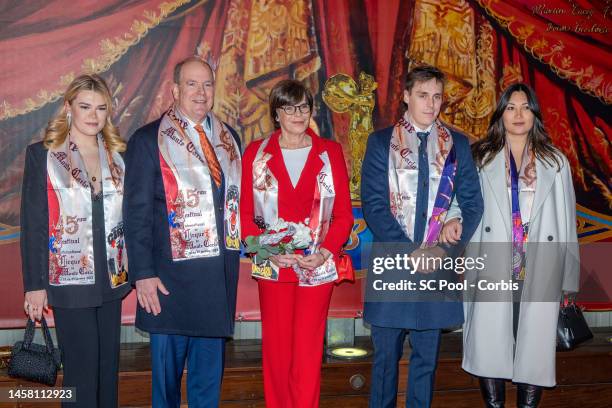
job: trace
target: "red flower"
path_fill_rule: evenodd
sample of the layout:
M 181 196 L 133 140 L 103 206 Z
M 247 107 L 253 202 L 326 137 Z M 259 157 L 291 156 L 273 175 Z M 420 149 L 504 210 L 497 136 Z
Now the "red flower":
M 282 238 L 280 242 L 284 244 L 287 244 L 291 242 L 292 240 L 292 236 L 288 235 L 283 238 Z

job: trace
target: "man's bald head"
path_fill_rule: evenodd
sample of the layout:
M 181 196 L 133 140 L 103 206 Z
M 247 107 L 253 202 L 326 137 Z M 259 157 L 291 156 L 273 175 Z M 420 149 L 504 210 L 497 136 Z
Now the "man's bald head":
M 175 84 L 179 84 L 181 77 L 181 72 L 184 65 L 194 63 L 200 64 L 207 68 L 210 72 L 214 80 L 214 72 L 210 64 L 205 61 L 201 58 L 196 56 L 192 56 L 182 60 L 175 65 L 173 73 L 173 80 Z
M 172 89 L 175 105 L 181 113 L 197 124 L 203 121 L 203 120 L 213 107 L 214 101 L 214 73 L 209 64 L 197 57 L 190 57 L 180 62 L 175 66 L 174 75 L 174 84 Z

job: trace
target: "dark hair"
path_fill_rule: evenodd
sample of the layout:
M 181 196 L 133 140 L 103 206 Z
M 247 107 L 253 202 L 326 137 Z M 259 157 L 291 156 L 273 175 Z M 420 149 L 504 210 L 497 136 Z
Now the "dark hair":
M 209 68 L 212 74 L 214 79 L 215 75 L 214 71 L 209 63 L 203 59 L 197 56 L 191 56 L 180 61 L 174 66 L 173 73 L 173 80 L 175 84 L 179 84 L 180 80 L 180 76 L 182 67 L 187 63 L 192 62 L 198 62 L 205 66 Z
M 409 93 L 417 81 L 418 82 L 426 82 L 432 79 L 436 79 L 439 83 L 440 81 L 444 86 L 446 78 L 445 75 L 442 71 L 435 67 L 430 65 L 419 65 L 409 71 L 406 77 L 405 88 Z
M 313 97 L 309 89 L 305 87 L 301 81 L 287 79 L 276 83 L 270 92 L 269 101 L 269 109 L 272 120 L 276 129 L 280 128 L 280 125 L 277 119 L 276 110 L 283 106 L 292 105 L 297 105 L 305 98 L 312 113 L 313 105 Z
M 537 98 L 532 88 L 523 83 L 516 83 L 505 89 L 500 97 L 496 108 L 491 118 L 488 128 L 486 136 L 472 145 L 472 152 L 476 165 L 481 168 L 493 160 L 496 154 L 505 146 L 506 140 L 505 135 L 506 131 L 503 122 L 503 115 L 513 93 L 518 92 L 522 92 L 526 93 L 528 106 L 534 117 L 534 121 L 533 126 L 528 134 L 528 145 L 533 151 L 537 158 L 541 159 L 549 165 L 556 164 L 559 170 L 561 164 L 559 155 L 543 125 L 542 116 Z

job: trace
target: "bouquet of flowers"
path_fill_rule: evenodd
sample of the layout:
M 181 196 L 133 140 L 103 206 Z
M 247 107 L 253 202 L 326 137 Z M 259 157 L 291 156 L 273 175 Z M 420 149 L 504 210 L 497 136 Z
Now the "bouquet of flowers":
M 260 235 L 246 237 L 245 242 L 246 246 L 245 251 L 253 256 L 253 262 L 259 265 L 264 263 L 272 256 L 282 254 L 290 254 L 299 249 L 306 249 L 312 244 L 311 232 L 307 224 L 301 223 L 288 222 L 279 217 L 276 223 L 270 226 Z

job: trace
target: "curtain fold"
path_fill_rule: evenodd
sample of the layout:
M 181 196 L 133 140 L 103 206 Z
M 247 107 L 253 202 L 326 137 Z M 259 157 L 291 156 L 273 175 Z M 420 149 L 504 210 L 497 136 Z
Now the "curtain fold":
M 68 83 L 81 71 L 100 73 L 106 70 L 166 17 L 189 0 L 133 0 L 129 1 L 114 0 L 102 2 L 87 2 L 86 7 L 77 5 L 68 8 L 66 1 L 36 2 L 39 6 L 36 10 L 4 25 L 0 39 L 0 55 L 11 56 L 3 59 L 0 74 L 2 93 L 0 100 L 0 120 L 9 118 L 36 110 L 48 103 L 57 100 Z M 11 19 L 10 13 L 0 18 Z
M 584 92 L 594 96 L 608 104 L 612 103 L 612 36 L 610 36 L 610 15 L 604 16 L 605 2 L 584 0 L 569 2 L 559 0 L 543 2 L 535 2 L 527 0 L 477 0 L 481 7 L 496 23 L 506 30 L 525 51 L 536 59 L 543 62 L 558 76 L 568 80 Z
M 577 91 L 572 92 L 568 79 L 560 77 L 546 64 L 539 61 L 525 51 L 520 41 L 508 32 L 498 31 L 499 46 L 497 59 L 499 92 L 512 83 L 522 81 L 533 87 L 540 101 L 544 123 L 555 145 L 566 155 L 571 166 L 578 204 L 603 215 L 610 214 L 612 207 L 612 148 L 610 141 L 609 105 L 593 95 Z

